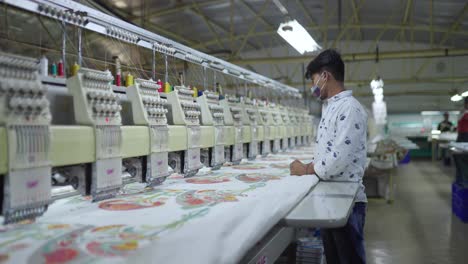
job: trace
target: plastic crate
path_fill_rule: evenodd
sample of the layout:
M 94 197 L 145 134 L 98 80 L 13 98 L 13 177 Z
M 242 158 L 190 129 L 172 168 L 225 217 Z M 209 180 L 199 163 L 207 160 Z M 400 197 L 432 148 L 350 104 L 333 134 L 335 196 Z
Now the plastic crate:
M 452 184 L 452 212 L 462 221 L 466 223 L 468 223 L 468 187 L 456 182 Z
M 404 158 L 398 163 L 401 164 L 406 164 L 410 163 L 411 160 L 410 151 L 408 151 Z

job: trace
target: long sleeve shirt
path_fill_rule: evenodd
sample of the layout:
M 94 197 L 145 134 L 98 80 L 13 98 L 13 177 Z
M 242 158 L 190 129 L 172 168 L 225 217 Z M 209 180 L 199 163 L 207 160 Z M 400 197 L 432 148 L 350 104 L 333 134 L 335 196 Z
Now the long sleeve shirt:
M 322 108 L 322 117 L 319 124 L 313 161 L 316 174 L 320 179 L 328 181 L 343 181 L 358 182 L 360 186 L 355 202 L 367 202 L 367 200 L 362 182 L 367 158 L 366 144 L 367 132 L 367 114 L 362 106 L 352 95 L 352 91 L 344 91 L 324 101 Z

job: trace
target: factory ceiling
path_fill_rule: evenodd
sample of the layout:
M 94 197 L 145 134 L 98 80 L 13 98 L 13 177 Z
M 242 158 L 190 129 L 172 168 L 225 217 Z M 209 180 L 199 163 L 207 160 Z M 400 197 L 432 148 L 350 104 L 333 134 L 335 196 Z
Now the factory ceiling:
M 448 96 L 458 90 L 468 89 L 466 65 L 468 52 L 468 2 L 461 0 L 436 1 L 430 0 L 390 0 L 382 1 L 360 0 L 340 0 L 336 1 L 318 0 L 281 0 L 290 16 L 301 23 L 323 48 L 336 48 L 343 54 L 347 65 L 347 86 L 353 88 L 358 96 L 365 97 L 371 95 L 368 82 L 377 75 L 388 81 L 388 96 L 401 96 L 405 94 L 423 97 L 431 101 L 431 105 L 442 110 L 455 108 Z M 201 51 L 224 59 L 296 87 L 304 89 L 301 71 L 304 64 L 311 60 L 314 54 L 299 55 L 276 32 L 279 25 L 287 19 L 272 0 L 160 0 L 156 1 L 142 0 L 82 0 L 80 2 Z M 102 58 L 118 52 L 119 48 L 99 40 L 87 44 L 96 45 L 93 49 L 95 55 Z M 8 37 L 26 30 L 10 26 L 0 32 Z M 147 55 L 138 60 L 143 67 L 148 66 Z M 43 42 L 49 41 L 44 35 Z

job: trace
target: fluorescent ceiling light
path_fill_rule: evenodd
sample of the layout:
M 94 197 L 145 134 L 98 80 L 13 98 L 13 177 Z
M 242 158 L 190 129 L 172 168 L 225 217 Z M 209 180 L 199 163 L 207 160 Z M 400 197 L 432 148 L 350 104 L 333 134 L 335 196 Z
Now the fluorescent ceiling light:
M 444 111 L 423 111 L 422 110 L 421 115 L 427 115 L 425 116 L 434 115 L 442 115 L 446 112 Z M 451 115 L 459 115 L 460 113 L 460 111 L 449 111 L 448 113 Z
M 464 92 L 460 95 L 464 97 L 468 97 L 468 90 Z
M 458 94 L 456 94 L 451 97 L 451 101 L 456 102 L 460 101 L 464 98 L 460 95 Z
M 116 7 L 121 8 L 127 8 L 128 5 L 127 5 L 126 1 L 120 0 L 115 2 Z
M 306 52 L 312 52 L 321 48 L 311 36 L 305 29 L 304 27 L 295 20 L 292 20 L 284 23 L 281 23 L 277 31 L 278 34 L 282 37 L 294 48 L 301 54 L 303 54 Z

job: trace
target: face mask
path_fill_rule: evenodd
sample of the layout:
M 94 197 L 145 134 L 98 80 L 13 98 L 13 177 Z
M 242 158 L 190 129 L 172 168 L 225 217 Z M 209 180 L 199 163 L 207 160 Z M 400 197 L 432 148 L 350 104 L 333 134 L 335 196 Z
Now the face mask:
M 325 83 L 323 84 L 321 88 L 320 88 L 318 84 L 319 84 L 320 80 L 322 80 L 323 76 L 324 75 L 321 75 L 318 81 L 314 85 L 311 89 L 312 95 L 318 98 L 320 98 L 321 91 L 325 85 Z

